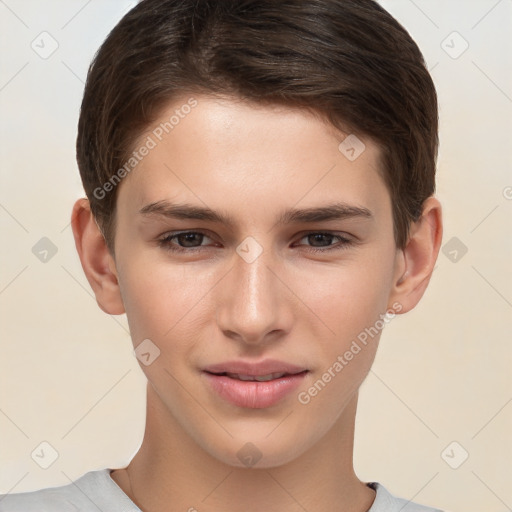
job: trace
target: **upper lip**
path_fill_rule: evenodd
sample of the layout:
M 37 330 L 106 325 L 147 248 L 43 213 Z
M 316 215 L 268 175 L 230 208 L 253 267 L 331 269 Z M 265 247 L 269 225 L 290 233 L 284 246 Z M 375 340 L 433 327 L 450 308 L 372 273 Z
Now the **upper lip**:
M 276 373 L 295 374 L 307 371 L 306 368 L 281 361 L 272 359 L 267 359 L 258 363 L 239 360 L 223 362 L 207 366 L 203 370 L 207 372 L 219 374 L 224 373 L 230 373 L 253 376 L 261 376 Z

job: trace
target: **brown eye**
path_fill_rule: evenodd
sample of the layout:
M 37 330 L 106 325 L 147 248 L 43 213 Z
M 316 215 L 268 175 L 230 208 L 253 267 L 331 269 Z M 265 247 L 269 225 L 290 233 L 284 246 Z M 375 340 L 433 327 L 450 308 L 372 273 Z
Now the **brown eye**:
M 325 252 L 331 250 L 341 249 L 353 243 L 347 238 L 337 234 L 328 232 L 312 232 L 304 235 L 300 240 L 305 240 L 306 238 L 308 244 L 312 244 L 307 249 L 314 252 Z M 337 242 L 339 243 L 332 244 L 332 242 Z
M 206 234 L 195 231 L 188 231 L 190 232 L 169 233 L 159 239 L 159 246 L 167 250 L 181 252 L 185 251 L 188 249 L 194 250 L 205 246 L 201 243 L 205 238 L 209 238 Z

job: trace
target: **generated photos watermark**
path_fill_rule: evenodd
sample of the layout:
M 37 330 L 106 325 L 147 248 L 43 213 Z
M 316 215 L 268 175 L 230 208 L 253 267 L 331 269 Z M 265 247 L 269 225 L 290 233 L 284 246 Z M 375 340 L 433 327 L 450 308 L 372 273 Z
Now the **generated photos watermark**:
M 371 326 L 366 328 L 357 335 L 357 339 L 353 340 L 348 350 L 338 357 L 333 363 L 312 386 L 305 391 L 301 391 L 298 395 L 298 400 L 301 404 L 306 405 L 316 396 L 361 352 L 363 348 L 367 346 L 369 341 L 374 340 L 384 328 L 403 308 L 399 302 L 395 302 L 390 309 L 387 310 L 385 314 L 381 314 L 379 319 Z
M 169 117 L 168 121 L 162 122 L 152 130 L 151 134 L 147 136 L 144 142 L 137 149 L 132 152 L 130 157 L 126 160 L 125 164 L 114 173 L 109 180 L 100 187 L 94 189 L 93 194 L 96 199 L 100 200 L 104 199 L 109 192 L 113 191 L 123 178 L 125 178 L 162 140 L 168 134 L 198 105 L 198 101 L 191 96 L 188 101 L 175 110 L 173 114 Z

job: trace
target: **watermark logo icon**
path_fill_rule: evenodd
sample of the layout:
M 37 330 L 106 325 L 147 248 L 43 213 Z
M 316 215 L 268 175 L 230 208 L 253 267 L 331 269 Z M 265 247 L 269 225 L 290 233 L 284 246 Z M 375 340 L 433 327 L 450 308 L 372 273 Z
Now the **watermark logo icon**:
M 160 350 L 157 345 L 153 343 L 150 339 L 144 339 L 135 349 L 133 353 L 136 357 L 143 365 L 148 366 L 152 364 L 160 355 Z
M 58 251 L 57 247 L 48 237 L 42 237 L 32 248 L 32 252 L 42 263 L 46 263 L 52 259 Z
M 46 60 L 59 48 L 59 44 L 55 38 L 51 34 L 46 31 L 42 31 L 31 43 L 31 47 L 35 53 L 37 53 L 39 57 Z
M 461 240 L 456 237 L 452 237 L 443 247 L 442 250 L 443 254 L 453 263 L 458 263 L 462 258 L 468 251 L 467 247 Z
M 466 461 L 469 456 L 469 454 L 461 444 L 456 441 L 452 441 L 441 453 L 441 458 L 453 469 L 457 469 Z
M 43 469 L 47 469 L 49 467 L 58 459 L 59 455 L 56 449 L 47 441 L 43 441 L 33 450 L 31 454 L 31 458 Z
M 462 35 L 456 31 L 452 31 L 441 43 L 441 48 L 453 59 L 457 59 L 469 48 L 469 44 L 465 38 Z
M 236 251 L 247 263 L 251 263 L 257 259 L 263 252 L 263 248 L 252 236 L 247 237 L 237 246 Z
M 350 134 L 339 144 L 338 148 L 341 153 L 350 161 L 354 161 L 363 153 L 366 148 L 365 144 L 354 134 Z
M 247 442 L 237 453 L 237 456 L 239 459 L 245 466 L 250 467 L 254 466 L 257 462 L 261 459 L 262 455 L 261 451 L 251 442 Z

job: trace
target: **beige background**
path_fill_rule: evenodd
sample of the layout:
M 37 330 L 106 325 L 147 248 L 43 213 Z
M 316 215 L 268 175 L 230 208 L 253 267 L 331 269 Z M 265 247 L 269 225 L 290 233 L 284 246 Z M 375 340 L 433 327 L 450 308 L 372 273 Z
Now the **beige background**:
M 391 322 L 383 336 L 373 371 L 362 386 L 356 436 L 355 463 L 360 479 L 380 481 L 397 495 L 457 512 L 499 512 L 512 508 L 512 400 L 510 327 L 512 307 L 512 221 L 512 65 L 512 0 L 478 0 L 468 1 L 386 0 L 381 3 L 406 26 L 424 53 L 439 92 L 441 121 L 438 195 L 444 206 L 445 231 L 444 246 L 426 296 L 416 310 Z M 125 466 L 139 447 L 144 425 L 145 379 L 133 354 L 125 317 L 109 317 L 98 308 L 80 266 L 69 225 L 72 203 L 83 194 L 74 155 L 78 110 L 88 63 L 110 29 L 134 2 L 105 0 L 7 0 L 0 2 L 0 29 L 3 61 L 0 72 L 1 141 L 0 156 L 0 222 L 2 237 L 0 286 L 1 344 L 0 371 L 0 492 L 16 492 L 69 483 L 91 469 Z M 60 454 L 48 469 L 41 469 L 30 455 L 45 440 Z M 42 237 L 48 237 L 58 250 L 45 264 L 31 250 Z M 30 47 L 45 37 L 46 52 L 54 42 L 40 32 L 47 31 L 60 46 L 45 60 Z M 466 450 L 470 456 L 456 470 L 449 466 L 459 464 Z M 467 40 L 469 47 L 458 57 Z M 454 440 L 459 444 L 444 451 Z

